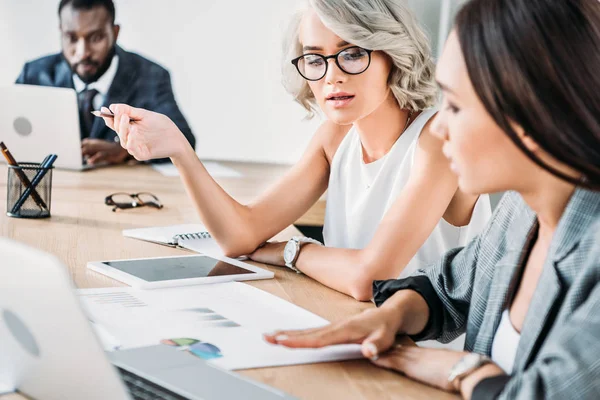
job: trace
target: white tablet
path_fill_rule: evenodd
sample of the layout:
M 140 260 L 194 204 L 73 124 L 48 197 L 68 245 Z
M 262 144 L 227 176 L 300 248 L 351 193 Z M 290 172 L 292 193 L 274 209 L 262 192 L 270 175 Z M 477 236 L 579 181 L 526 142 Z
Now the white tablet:
M 201 284 L 264 279 L 274 278 L 274 273 L 237 260 L 225 257 L 217 258 L 205 255 L 186 256 L 136 259 L 94 262 L 89 262 L 86 266 L 90 269 L 140 289 L 148 289 Z

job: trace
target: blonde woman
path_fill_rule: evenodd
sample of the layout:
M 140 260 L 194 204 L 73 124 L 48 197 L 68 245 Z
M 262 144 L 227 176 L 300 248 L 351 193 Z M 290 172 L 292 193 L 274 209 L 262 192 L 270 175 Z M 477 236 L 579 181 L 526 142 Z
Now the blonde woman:
M 429 127 L 437 95 L 430 49 L 426 36 L 409 10 L 398 0 L 311 0 L 310 5 L 291 24 L 284 67 L 286 87 L 308 111 L 320 110 L 328 118 L 317 131 L 302 158 L 279 183 L 252 204 L 240 204 L 223 191 L 207 172 L 176 126 L 165 116 L 125 105 L 110 105 L 116 117 L 104 121 L 119 134 L 122 145 L 139 161 L 169 156 L 177 167 L 204 223 L 228 256 L 248 254 L 253 260 L 287 267 L 305 274 L 336 290 L 365 302 L 372 298 L 372 281 L 405 275 L 435 260 L 449 248 L 463 245 L 481 230 L 490 216 L 489 199 L 461 193 L 442 151 L 442 141 L 432 135 Z M 283 243 L 264 243 L 304 214 L 328 188 L 324 232 L 325 246 L 298 237 Z

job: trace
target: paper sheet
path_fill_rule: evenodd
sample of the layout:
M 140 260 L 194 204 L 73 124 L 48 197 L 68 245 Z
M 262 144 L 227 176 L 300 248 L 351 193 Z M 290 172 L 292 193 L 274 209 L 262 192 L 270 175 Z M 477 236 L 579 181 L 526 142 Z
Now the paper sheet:
M 123 349 L 147 346 L 160 343 L 177 346 L 220 367 L 233 370 L 342 360 L 362 358 L 359 345 L 344 345 L 332 346 L 322 349 L 289 349 L 264 342 L 262 334 L 279 329 L 303 329 L 326 325 L 327 321 L 320 317 L 275 296 L 243 283 L 229 282 L 229 283 L 140 291 L 129 288 L 83 289 L 78 291 L 84 307 L 93 323 L 102 327 L 101 339 L 107 349 Z
M 244 175 L 233 169 L 222 164 L 215 162 L 207 161 L 202 163 L 210 175 L 214 178 L 240 178 Z M 176 167 L 171 163 L 163 163 L 159 164 L 152 164 L 153 169 L 159 172 L 164 176 L 175 177 L 179 176 L 179 173 Z

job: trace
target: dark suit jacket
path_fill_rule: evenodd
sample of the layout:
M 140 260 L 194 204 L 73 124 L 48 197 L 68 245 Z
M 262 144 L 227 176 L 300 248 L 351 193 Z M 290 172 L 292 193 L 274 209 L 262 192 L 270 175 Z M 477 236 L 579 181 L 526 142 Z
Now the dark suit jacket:
M 174 97 L 169 72 L 161 66 L 134 53 L 127 52 L 117 46 L 116 53 L 119 57 L 119 63 L 117 72 L 104 102 L 105 106 L 115 103 L 125 103 L 135 107 L 151 110 L 168 116 L 179 128 L 193 147 L 195 147 L 195 137 L 178 107 Z M 15 83 L 24 84 L 70 88 L 74 88 L 71 69 L 61 53 L 43 57 L 25 64 L 21 73 Z M 107 127 L 101 119 L 97 118 L 92 126 L 90 137 L 112 141 L 116 138 L 116 133 Z

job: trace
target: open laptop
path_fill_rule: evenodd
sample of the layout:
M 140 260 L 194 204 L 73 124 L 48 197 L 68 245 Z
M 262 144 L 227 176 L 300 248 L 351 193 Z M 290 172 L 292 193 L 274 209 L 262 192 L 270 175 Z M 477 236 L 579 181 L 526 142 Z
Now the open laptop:
M 17 391 L 36 399 L 53 400 L 190 399 L 244 399 L 249 400 L 292 399 L 284 393 L 231 372 L 214 367 L 187 352 L 177 351 L 176 347 L 161 345 L 108 353 L 104 352 L 79 304 L 66 269 L 56 258 L 5 238 L 0 239 L 0 393 Z
M 78 105 L 76 93 L 73 89 L 26 85 L 15 85 L 0 88 L 0 140 L 4 142 L 18 162 L 40 162 L 50 153 L 58 154 L 58 157 L 54 166 L 58 168 L 77 170 L 90 169 L 88 165 L 84 164 L 81 152 L 81 144 Z M 4 158 L 0 158 L 0 162 L 4 162 Z

